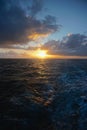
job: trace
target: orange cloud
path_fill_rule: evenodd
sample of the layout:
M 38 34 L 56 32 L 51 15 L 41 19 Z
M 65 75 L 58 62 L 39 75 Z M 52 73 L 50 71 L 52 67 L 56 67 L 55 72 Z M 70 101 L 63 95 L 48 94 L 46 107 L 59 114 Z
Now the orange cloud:
M 36 41 L 49 36 L 49 32 L 47 35 L 47 33 L 45 34 L 41 34 L 36 32 L 28 36 L 29 39 Z

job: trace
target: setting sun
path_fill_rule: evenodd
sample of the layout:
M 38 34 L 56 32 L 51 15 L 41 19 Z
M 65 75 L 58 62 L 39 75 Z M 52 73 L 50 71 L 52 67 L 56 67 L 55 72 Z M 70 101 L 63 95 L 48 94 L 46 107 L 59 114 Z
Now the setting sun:
M 46 58 L 47 54 L 47 51 L 45 50 L 38 50 L 36 55 L 38 56 L 36 57 L 42 58 Z

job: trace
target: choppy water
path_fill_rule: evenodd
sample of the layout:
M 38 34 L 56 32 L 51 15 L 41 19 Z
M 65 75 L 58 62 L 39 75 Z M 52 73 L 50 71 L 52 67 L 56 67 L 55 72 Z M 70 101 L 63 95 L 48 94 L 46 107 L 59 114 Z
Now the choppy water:
M 87 60 L 44 60 L 46 59 L 40 60 L 41 59 L 35 60 L 11 60 L 1 59 L 0 62 L 0 130 L 8 129 L 9 130 L 87 130 Z

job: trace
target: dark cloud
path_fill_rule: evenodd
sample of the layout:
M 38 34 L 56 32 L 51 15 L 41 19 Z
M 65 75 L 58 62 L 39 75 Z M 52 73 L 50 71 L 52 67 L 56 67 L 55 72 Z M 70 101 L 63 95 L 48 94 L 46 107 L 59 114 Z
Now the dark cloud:
M 63 47 L 74 49 L 81 47 L 86 41 L 87 43 L 87 36 L 80 34 L 68 34 L 68 36 L 64 37 L 62 41 L 61 40 L 61 44 L 63 45 Z
M 18 44 L 23 44 L 30 41 L 38 39 L 40 37 L 44 37 L 56 31 L 60 28 L 60 25 L 57 25 L 55 21 L 57 20 L 52 16 L 49 16 L 49 15 L 44 18 L 44 20 L 39 20 L 34 16 L 40 11 L 41 11 L 43 5 L 42 0 L 29 0 L 31 1 L 25 0 L 27 1 L 23 0 L 0 0 L 0 47 L 9 47 L 9 45 Z
M 43 48 L 48 49 L 51 53 L 56 54 L 68 55 L 71 56 L 69 55 L 74 56 L 87 56 L 87 36 L 82 34 L 68 34 L 68 35 L 61 40 L 62 41 L 57 41 L 53 40 L 46 43 L 43 47 Z
M 42 10 L 43 4 L 43 0 L 33 0 L 33 3 L 31 8 L 31 12 L 32 16 L 34 16 L 39 12 Z

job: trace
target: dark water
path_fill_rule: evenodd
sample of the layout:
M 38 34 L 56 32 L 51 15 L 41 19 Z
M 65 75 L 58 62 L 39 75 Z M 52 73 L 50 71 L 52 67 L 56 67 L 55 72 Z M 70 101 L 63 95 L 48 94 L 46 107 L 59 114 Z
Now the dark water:
M 1 61 L 0 59 L 0 130 L 34 130 L 87 130 L 87 60 L 6 60 L 2 59 Z

